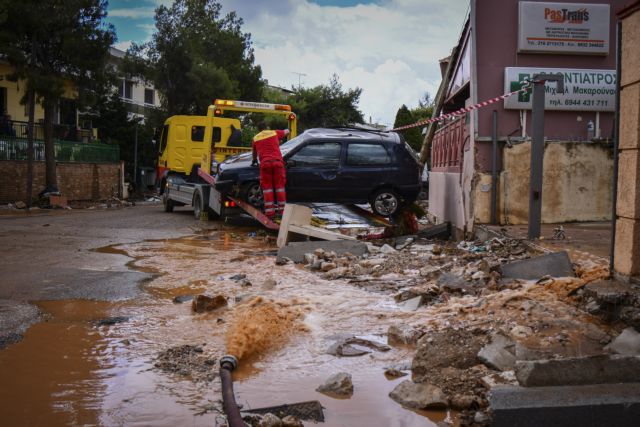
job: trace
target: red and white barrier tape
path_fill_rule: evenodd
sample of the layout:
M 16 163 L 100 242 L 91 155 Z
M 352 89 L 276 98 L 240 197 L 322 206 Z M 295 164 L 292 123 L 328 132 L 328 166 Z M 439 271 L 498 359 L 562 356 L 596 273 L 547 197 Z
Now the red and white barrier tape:
M 401 126 L 397 128 L 391 129 L 391 131 L 397 131 L 409 129 L 444 120 L 448 118 L 463 115 L 470 111 L 489 105 L 521 92 L 529 90 L 531 86 L 525 84 L 525 86 L 516 91 L 510 92 L 502 95 L 459 110 L 435 118 L 427 119 L 408 125 Z

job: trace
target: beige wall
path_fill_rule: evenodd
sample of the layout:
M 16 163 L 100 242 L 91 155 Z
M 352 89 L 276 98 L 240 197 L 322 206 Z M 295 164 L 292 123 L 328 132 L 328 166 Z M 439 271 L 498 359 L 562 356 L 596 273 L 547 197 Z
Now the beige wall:
M 640 49 L 638 45 L 640 38 L 640 1 L 629 7 L 628 12 L 621 20 L 622 24 L 622 47 L 620 109 L 619 169 L 617 203 L 617 214 L 614 259 L 614 269 L 619 275 L 636 278 L 640 277 L 640 96 Z
M 120 168 L 119 164 L 67 163 L 57 163 L 57 179 L 60 192 L 70 200 L 98 200 L 107 199 L 118 194 L 119 186 Z M 27 169 L 27 161 L 0 161 L 0 176 L 11 178 L 0 180 L 0 203 L 9 203 L 17 201 L 25 201 Z M 45 186 L 45 162 L 34 162 L 34 176 L 32 197 L 35 199 Z
M 578 221 L 601 221 L 610 219 L 612 202 L 611 193 L 613 162 L 611 146 L 592 143 L 553 142 L 545 144 L 542 204 L 542 223 L 552 223 Z M 504 149 L 503 164 L 504 170 L 500 175 L 498 194 L 498 209 L 499 221 L 503 224 L 526 224 L 528 220 L 530 157 L 530 143 L 522 143 Z M 489 223 L 491 211 L 491 174 L 479 174 L 474 190 L 476 220 L 481 223 Z

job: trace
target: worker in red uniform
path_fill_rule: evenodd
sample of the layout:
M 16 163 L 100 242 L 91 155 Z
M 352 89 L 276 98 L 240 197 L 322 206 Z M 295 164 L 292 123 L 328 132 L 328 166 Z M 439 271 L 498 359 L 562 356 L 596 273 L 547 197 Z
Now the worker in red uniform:
M 279 146 L 279 141 L 289 134 L 289 130 L 269 130 L 263 121 L 258 124 L 259 133 L 253 139 L 253 160 L 252 165 L 256 165 L 259 158 L 260 166 L 260 183 L 263 193 L 264 207 L 266 216 L 270 218 L 274 218 L 276 214 L 282 215 L 286 201 L 285 185 L 286 183 L 286 175 L 283 158 Z M 274 190 L 276 195 L 277 205 L 274 202 Z

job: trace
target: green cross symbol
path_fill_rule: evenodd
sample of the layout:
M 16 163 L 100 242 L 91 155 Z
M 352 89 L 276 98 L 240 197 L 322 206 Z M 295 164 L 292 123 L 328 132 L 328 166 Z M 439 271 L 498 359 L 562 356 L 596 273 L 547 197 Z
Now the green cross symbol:
M 531 78 L 530 74 L 518 74 L 518 81 L 510 81 L 510 92 L 516 91 L 522 89 L 524 85 L 522 83 L 525 79 L 529 79 Z M 530 102 L 531 91 L 532 93 L 531 87 L 529 89 L 523 92 L 518 93 L 518 102 Z

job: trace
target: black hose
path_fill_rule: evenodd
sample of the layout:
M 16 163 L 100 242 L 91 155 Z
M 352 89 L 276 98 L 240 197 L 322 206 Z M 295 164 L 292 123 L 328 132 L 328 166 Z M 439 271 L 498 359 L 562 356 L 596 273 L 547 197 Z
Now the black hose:
M 233 387 L 232 371 L 237 367 L 237 361 L 235 357 L 231 356 L 224 356 L 220 362 L 220 375 L 222 387 L 223 407 L 226 414 L 229 427 L 244 427 L 245 425 L 241 415 L 240 410 L 236 402 Z

